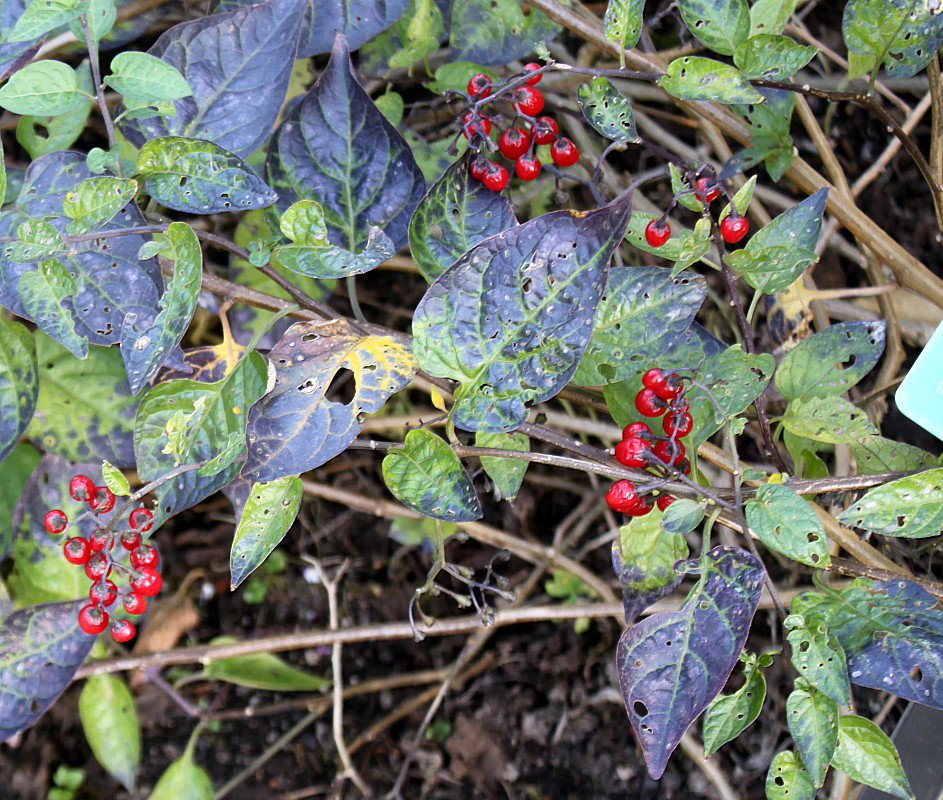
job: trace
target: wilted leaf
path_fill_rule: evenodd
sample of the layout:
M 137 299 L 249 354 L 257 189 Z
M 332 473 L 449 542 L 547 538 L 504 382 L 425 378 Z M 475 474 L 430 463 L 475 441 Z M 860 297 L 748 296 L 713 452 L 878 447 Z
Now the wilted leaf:
M 522 484 L 528 465 L 528 461 L 521 459 L 506 458 L 490 456 L 481 456 L 481 462 L 486 474 L 494 483 L 496 499 L 505 499 L 511 501 L 515 499 Z M 525 453 L 530 451 L 530 439 L 523 433 L 499 433 L 477 432 L 475 439 L 475 446 L 511 450 Z
M 737 737 L 755 721 L 762 709 L 766 694 L 766 680 L 755 662 L 745 668 L 744 684 L 736 691 L 728 695 L 718 695 L 711 703 L 705 712 L 703 722 L 703 739 L 705 756 L 711 756 L 719 747 Z
M 836 444 L 853 442 L 869 435 L 877 434 L 877 430 L 864 411 L 843 398 L 835 395 L 827 395 L 807 400 L 797 400 L 790 402 L 781 421 L 786 430 L 798 436 L 816 441 Z

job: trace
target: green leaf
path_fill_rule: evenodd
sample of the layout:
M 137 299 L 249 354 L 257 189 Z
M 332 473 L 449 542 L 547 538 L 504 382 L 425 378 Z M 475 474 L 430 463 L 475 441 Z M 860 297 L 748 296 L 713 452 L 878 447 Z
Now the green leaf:
M 435 69 L 433 80 L 424 84 L 425 88 L 440 95 L 448 90 L 465 92 L 470 75 L 482 73 L 487 75 L 494 81 L 500 80 L 498 74 L 493 70 L 480 64 L 467 61 L 450 61 Z
M 58 230 L 49 221 L 32 219 L 21 223 L 17 228 L 16 233 L 17 241 L 10 243 L 7 248 L 5 254 L 11 261 L 27 262 L 50 258 L 68 253 L 69 249 Z
M 699 502 L 694 500 L 681 498 L 676 500 L 664 511 L 661 522 L 661 527 L 667 531 L 674 533 L 686 533 L 695 529 L 700 523 L 704 516 L 704 506 Z
M 106 771 L 126 787 L 129 791 L 133 791 L 141 753 L 141 734 L 133 698 L 124 680 L 112 674 L 96 674 L 88 678 L 79 697 L 79 712 L 84 732 L 93 754 Z
M 943 530 L 943 468 L 936 468 L 897 480 L 868 491 L 863 497 L 839 515 L 841 523 L 884 535 L 912 538 L 920 538 L 940 535 Z
M 391 492 L 408 507 L 427 516 L 451 522 L 471 521 L 482 517 L 482 511 L 473 485 L 458 458 L 446 442 L 427 429 L 413 429 L 406 434 L 403 448 L 391 450 L 383 459 L 382 466 L 384 479 Z
M 584 117 L 599 134 L 615 142 L 632 143 L 642 141 L 637 133 L 634 113 L 628 99 L 618 91 L 614 85 L 605 77 L 594 77 L 590 83 L 581 85 L 578 90 L 578 102 Z
M 15 42 L 36 40 L 44 34 L 77 18 L 87 10 L 88 6 L 87 0 L 31 0 L 22 13 L 11 31 L 6 34 L 5 41 L 10 42 Z
M 943 8 L 933 0 L 850 0 L 845 7 L 842 22 L 842 33 L 850 55 L 858 57 L 850 59 L 849 78 L 860 77 L 863 73 L 879 68 L 882 62 L 889 75 L 896 77 L 911 77 L 924 68 L 943 43 Z
M 83 101 L 84 96 L 79 88 L 76 74 L 72 68 L 61 62 L 50 60 L 43 60 L 28 65 L 14 73 L 0 90 L 0 106 L 14 113 L 37 115 L 55 115 L 69 111 Z
M 82 234 L 98 229 L 113 218 L 123 207 L 133 199 L 138 187 L 137 181 L 106 176 L 99 176 L 85 179 L 76 185 L 71 191 L 67 192 L 63 200 L 63 214 L 73 220 L 67 224 L 66 229 L 69 234 Z
M 831 764 L 855 781 L 907 800 L 914 796 L 902 767 L 896 748 L 891 740 L 870 720 L 854 715 L 845 715 L 840 718 L 838 743 Z
M 703 721 L 703 735 L 704 753 L 708 758 L 720 747 L 738 736 L 755 721 L 762 709 L 766 694 L 766 683 L 765 678 L 757 665 L 746 667 L 744 683 L 738 690 L 728 695 L 718 695 L 707 708 Z
M 405 109 L 404 101 L 402 95 L 394 91 L 390 90 L 385 93 L 375 98 L 375 104 L 384 116 L 393 126 L 397 126 L 401 123 Z
M 802 46 L 786 36 L 767 34 L 759 34 L 750 37 L 738 45 L 733 55 L 735 65 L 747 79 L 787 80 L 810 62 L 819 51 L 813 46 Z
M 750 28 L 750 12 L 746 0 L 677 0 L 683 21 L 693 35 L 704 45 L 722 55 L 732 55 L 737 46 L 749 36 Z
M 834 635 L 822 624 L 810 624 L 804 617 L 797 614 L 791 614 L 784 622 L 785 627 L 790 629 L 787 639 L 792 648 L 791 661 L 801 676 L 819 691 L 827 696 L 843 707 L 849 706 L 851 701 L 850 687 L 845 652 Z
M 88 26 L 91 39 L 96 44 L 110 32 L 115 24 L 117 11 L 116 6 L 116 0 L 88 0 L 85 16 Z M 69 28 L 79 42 L 85 42 L 85 32 L 80 20 L 74 19 L 69 23 Z
M 330 680 L 297 668 L 273 653 L 265 652 L 211 660 L 204 668 L 204 675 L 236 685 L 268 691 L 318 691 L 332 684 Z M 216 637 L 210 644 L 219 644 L 237 641 L 234 637 Z
M 839 709 L 835 701 L 798 679 L 796 689 L 787 697 L 786 712 L 787 723 L 797 749 L 815 787 L 822 786 L 838 740 L 839 724 Z
M 667 69 L 667 73 L 658 80 L 658 84 L 667 92 L 678 99 L 691 100 L 706 100 L 724 104 L 761 103 L 765 100 L 760 93 L 750 85 L 736 69 L 721 62 L 707 58 L 686 56 L 677 59 L 670 63 Z
M 782 33 L 798 4 L 798 0 L 755 0 L 750 10 L 751 20 L 751 37 L 760 34 L 773 34 L 777 35 Z
M 841 397 L 832 395 L 806 400 L 795 400 L 789 403 L 785 414 L 781 420 L 784 427 L 795 435 L 821 442 L 836 444 L 853 442 L 867 435 L 876 434 L 877 430 L 865 412 Z
M 518 0 L 464 0 L 451 4 L 451 59 L 479 62 L 483 64 L 505 64 L 533 52 L 535 42 L 549 42 L 559 33 L 561 26 L 536 8 L 531 8 L 526 15 Z
M 125 496 L 131 494 L 130 483 L 124 474 L 116 467 L 106 460 L 102 463 L 102 474 L 105 485 L 117 496 Z
M 860 473 L 891 471 L 912 471 L 938 466 L 939 458 L 931 453 L 913 445 L 876 435 L 871 435 L 852 442 L 851 448 Z
M 24 487 L 40 459 L 38 451 L 27 442 L 16 445 L 0 464 L 3 479 L 0 483 L 0 559 L 6 558 L 12 548 L 13 532 L 12 520 L 15 506 Z
M 207 477 L 216 475 L 224 469 L 232 464 L 245 448 L 245 433 L 241 431 L 235 431 L 230 433 L 225 446 L 215 457 L 206 462 L 197 470 L 197 474 L 202 477 Z
M 7 458 L 16 446 L 33 416 L 37 402 L 39 382 L 35 347 L 32 336 L 24 326 L 17 322 L 8 320 L 0 313 L 0 406 L 3 410 L 0 420 L 0 462 Z M 8 537 L 0 535 L 0 559 L 5 550 L 1 542 Z
M 150 101 L 169 101 L 190 96 L 192 92 L 185 78 L 175 67 L 155 56 L 146 53 L 133 51 L 124 51 L 115 56 L 110 65 L 111 73 L 103 78 L 103 82 L 121 94 Z
M 302 485 L 299 477 L 295 475 L 280 478 L 274 481 L 253 484 L 246 501 L 235 533 L 230 556 L 231 576 L 231 589 L 238 587 L 247 576 L 260 566 L 283 538 L 296 518 L 302 495 Z
M 766 792 L 767 800 L 814 800 L 817 793 L 809 774 L 803 765 L 800 757 L 793 751 L 789 750 L 778 753 L 772 761 L 767 775 L 766 786 Z
M 485 472 L 494 483 L 496 498 L 511 501 L 515 499 L 522 484 L 528 465 L 527 460 L 487 456 L 482 456 L 480 459 Z M 475 446 L 529 452 L 530 450 L 530 438 L 523 433 L 490 433 L 481 431 L 476 433 Z
M 148 119 L 156 117 L 171 118 L 176 116 L 176 107 L 172 101 L 152 101 L 130 97 L 125 97 L 123 101 L 123 109 L 116 120 L 137 119 Z
M 37 321 L 38 327 L 65 347 L 77 358 L 84 359 L 88 354 L 88 339 L 76 331 L 75 320 L 71 311 L 63 307 L 62 302 L 74 296 L 76 291 L 76 284 L 68 268 L 56 258 L 40 261 L 35 270 L 22 273 L 17 284 L 19 298 L 30 317 Z
M 665 244 L 660 247 L 653 247 L 648 244 L 645 237 L 645 230 L 650 221 L 654 219 L 660 219 L 660 216 L 634 211 L 625 235 L 625 239 L 638 249 L 658 256 L 669 261 L 676 261 L 682 257 L 682 251 L 686 255 L 701 245 L 693 245 L 691 240 L 697 238 L 692 230 L 672 228 L 672 235 Z M 706 254 L 710 242 L 704 251 Z
M 614 42 L 620 45 L 621 50 L 634 48 L 639 40 L 642 29 L 645 0 L 609 0 L 603 17 L 604 35 L 606 40 Z M 624 54 L 622 52 L 620 62 L 624 65 Z
M 78 88 L 88 94 L 73 108 L 65 113 L 43 116 L 25 115 L 20 118 L 16 130 L 17 141 L 24 147 L 33 159 L 58 150 L 66 150 L 72 146 L 84 131 L 90 112 L 94 103 L 91 73 L 86 61 L 77 70 Z
M 214 800 L 214 791 L 209 774 L 195 763 L 192 756 L 192 750 L 190 745 L 181 757 L 170 764 L 161 776 L 147 800 Z
M 745 502 L 745 508 L 747 523 L 765 545 L 801 563 L 824 569 L 830 562 L 828 540 L 821 522 L 812 507 L 789 487 L 781 484 L 767 484 L 757 488 L 756 497 Z

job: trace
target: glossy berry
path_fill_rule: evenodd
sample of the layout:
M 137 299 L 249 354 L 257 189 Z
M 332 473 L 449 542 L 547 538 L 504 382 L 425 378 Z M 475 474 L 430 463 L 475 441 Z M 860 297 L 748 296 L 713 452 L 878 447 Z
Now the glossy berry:
M 671 409 L 674 413 L 679 414 L 689 413 L 690 409 L 690 405 L 683 397 L 676 397 L 671 402 Z
M 463 134 L 468 140 L 475 134 L 485 137 L 491 134 L 492 124 L 490 119 L 484 116 L 479 116 L 478 120 L 473 122 L 474 115 L 470 111 L 463 116 Z
M 640 438 L 628 438 L 620 442 L 616 445 L 614 454 L 617 461 L 624 466 L 632 468 L 644 468 L 650 461 L 647 442 Z
M 145 532 L 151 529 L 153 523 L 149 522 L 153 519 L 153 513 L 148 509 L 140 507 L 131 511 L 129 518 L 129 524 L 131 528 L 138 529 Z
M 661 247 L 668 241 L 671 235 L 671 229 L 669 224 L 663 219 L 653 219 L 647 225 L 645 229 L 645 237 L 647 244 L 651 247 Z
M 148 566 L 144 566 L 135 572 L 128 583 L 133 591 L 146 597 L 157 595 L 161 591 L 163 580 L 161 575 L 155 568 Z
M 159 556 L 156 549 L 149 545 L 143 544 L 137 549 L 130 552 L 130 561 L 131 565 L 135 570 L 145 566 L 154 567 L 159 563 Z
M 144 596 L 135 592 L 129 592 L 122 597 L 122 604 L 124 608 L 129 614 L 138 615 L 144 612 L 147 608 L 147 601 Z
M 548 116 L 541 116 L 536 119 L 533 133 L 536 144 L 545 145 L 550 144 L 556 140 L 559 135 L 559 125 L 554 119 Z
M 684 380 L 676 373 L 666 373 L 664 382 L 654 390 L 657 396 L 666 401 L 671 401 L 678 397 L 684 390 Z
M 102 514 L 110 512 L 114 507 L 116 499 L 114 494 L 105 486 L 96 486 L 94 490 L 92 498 L 88 501 L 89 506 L 97 513 Z
M 663 429 L 668 436 L 683 437 L 690 433 L 693 428 L 693 417 L 688 413 L 679 414 L 671 410 L 663 419 Z
M 542 166 L 540 160 L 534 156 L 522 155 L 517 160 L 515 164 L 515 172 L 520 179 L 527 181 L 533 180 L 539 176 Z
M 695 196 L 703 203 L 710 203 L 720 195 L 720 188 L 717 186 L 716 179 L 711 177 L 701 177 L 696 182 L 696 187 Z
M 114 640 L 120 643 L 126 642 L 133 638 L 136 634 L 136 626 L 130 621 L 125 619 L 121 619 L 115 621 L 111 629 L 111 633 Z
M 651 497 L 646 495 L 647 496 L 640 496 L 637 502 L 633 508 L 629 509 L 626 513 L 631 516 L 643 516 L 649 513 L 653 510 L 655 504 Z
M 506 168 L 502 165 L 492 162 L 483 180 L 484 185 L 488 188 L 494 191 L 501 191 L 507 186 L 509 179 L 509 174 Z
M 70 563 L 76 565 L 86 564 L 92 554 L 88 540 L 82 537 L 75 537 L 67 540 L 63 546 L 63 553 L 66 560 Z
M 665 384 L 667 380 L 666 373 L 662 370 L 657 368 L 653 368 L 644 373 L 641 380 L 643 387 L 656 390 Z
M 111 574 L 112 566 L 107 557 L 102 553 L 98 553 L 91 556 L 85 564 L 85 572 L 87 577 L 92 580 L 97 580 Z
M 541 69 L 541 65 L 535 62 L 531 62 L 524 65 L 522 72 L 525 74 L 537 72 Z M 542 73 L 533 75 L 528 79 L 526 83 L 531 86 L 536 85 L 542 79 Z
M 685 448 L 679 441 L 659 440 L 652 448 L 652 452 L 663 464 L 673 464 L 678 465 L 685 458 Z
M 473 76 L 469 81 L 467 85 L 467 93 L 471 96 L 480 99 L 486 98 L 490 95 L 492 87 L 492 80 L 487 74 L 480 73 Z
M 637 393 L 635 400 L 635 405 L 637 409 L 642 415 L 650 417 L 657 417 L 664 413 L 667 408 L 667 404 L 664 400 L 657 396 L 654 390 L 646 388 Z
M 101 581 L 94 583 L 89 590 L 89 597 L 92 602 L 102 606 L 110 606 L 117 598 L 117 586 L 112 580 L 105 580 L 103 585 Z
M 628 513 L 638 503 L 639 499 L 634 482 L 625 479 L 617 481 L 611 486 L 606 495 L 606 503 L 614 510 L 623 513 Z
M 69 492 L 71 497 L 77 501 L 85 501 L 93 496 L 95 488 L 94 482 L 87 476 L 82 474 L 77 474 L 71 479 L 69 485 Z
M 137 549 L 141 543 L 141 537 L 139 531 L 123 531 L 120 536 L 120 544 L 125 550 L 132 551 Z
M 511 160 L 517 159 L 528 151 L 531 142 L 529 134 L 522 127 L 516 126 L 503 132 L 499 139 L 499 150 L 505 157 Z
M 559 137 L 551 146 L 551 156 L 553 160 L 557 165 L 565 167 L 575 164 L 579 158 L 579 151 L 577 147 L 569 138 L 563 137 Z
M 51 534 L 58 534 L 63 532 L 66 528 L 68 524 L 68 518 L 64 511 L 58 509 L 54 509 L 46 512 L 43 519 L 43 523 L 46 530 Z
M 724 240 L 729 243 L 737 243 L 745 237 L 749 230 L 749 222 L 745 217 L 731 213 L 726 216 L 720 223 L 720 231 Z
M 690 474 L 691 470 L 691 464 L 687 458 L 683 458 L 677 465 L 678 470 L 685 474 Z
M 676 500 L 672 496 L 665 494 L 660 494 L 656 500 L 657 507 L 663 512 Z
M 87 633 L 93 635 L 101 633 L 108 625 L 109 621 L 109 617 L 108 613 L 98 606 L 92 604 L 83 607 L 79 612 L 78 617 L 78 623 L 82 630 Z
M 533 86 L 525 85 L 516 91 L 514 95 L 514 104 L 517 111 L 523 115 L 533 117 L 538 115 L 543 110 L 544 104 L 544 98 L 542 92 Z
M 475 180 L 482 181 L 487 173 L 489 167 L 490 161 L 485 155 L 477 155 L 471 161 L 469 169 L 470 174 Z
M 110 531 L 102 529 L 97 529 L 88 537 L 90 548 L 93 553 L 98 553 L 105 549 L 110 549 L 113 544 L 113 535 Z
M 644 422 L 639 421 L 628 424 L 623 430 L 623 439 L 639 438 L 646 439 L 652 437 L 652 431 L 649 425 Z

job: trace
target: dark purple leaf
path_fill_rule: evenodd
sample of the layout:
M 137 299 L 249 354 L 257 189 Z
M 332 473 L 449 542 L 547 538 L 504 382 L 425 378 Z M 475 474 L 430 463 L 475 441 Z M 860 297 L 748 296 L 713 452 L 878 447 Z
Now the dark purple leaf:
M 625 631 L 619 641 L 617 663 L 623 697 L 631 723 L 640 742 L 650 775 L 657 780 L 663 774 L 668 760 L 687 729 L 723 688 L 741 652 L 760 598 L 763 581 L 763 568 L 759 561 L 746 551 L 732 547 L 716 547 L 710 553 L 707 563 L 701 565 L 701 580 L 679 611 L 654 614 Z
M 77 612 L 88 600 L 77 600 L 36 605 L 17 610 L 7 617 L 0 626 L 0 742 L 35 723 L 66 688 L 90 651 L 97 637 L 82 632 L 77 623 Z
M 272 0 L 264 3 L 221 13 L 176 25 L 165 32 L 148 52 L 175 67 L 185 76 L 194 94 L 174 102 L 176 116 L 127 120 L 120 123 L 124 134 L 138 147 L 151 138 L 170 135 L 209 140 L 242 157 L 250 155 L 270 134 L 285 96 L 298 42 L 306 0 Z
M 312 199 L 322 206 L 330 242 L 353 252 L 363 250 L 372 226 L 381 228 L 398 248 L 405 245 L 409 220 L 425 191 L 425 181 L 406 142 L 382 114 L 357 81 L 352 71 L 347 45 L 342 37 L 338 35 L 329 64 L 317 83 L 291 111 L 277 130 L 270 145 L 266 168 L 268 182 L 279 192 L 279 208 L 282 212 L 300 199 Z
M 5 80 L 32 60 L 42 44 L 42 39 L 32 42 L 27 41 L 17 42 L 7 42 L 0 45 L 0 82 Z

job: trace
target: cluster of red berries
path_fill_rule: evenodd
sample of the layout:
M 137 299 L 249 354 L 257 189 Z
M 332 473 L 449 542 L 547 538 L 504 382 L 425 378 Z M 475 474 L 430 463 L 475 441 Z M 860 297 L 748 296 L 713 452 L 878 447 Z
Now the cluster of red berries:
M 732 211 L 720 221 L 719 228 L 722 238 L 728 243 L 736 243 L 743 239 L 749 231 L 749 223 L 747 219 L 736 211 Z M 646 227 L 645 232 L 646 241 L 650 247 L 657 248 L 665 244 L 671 236 L 671 228 L 666 218 L 667 214 L 663 217 L 651 220 Z M 709 204 L 719 196 L 721 192 L 716 177 L 706 177 L 697 178 L 694 193 L 698 200 L 705 204 Z
M 158 595 L 164 581 L 158 568 L 159 557 L 155 548 L 142 542 L 141 533 L 151 530 L 153 513 L 145 507 L 132 509 L 128 517 L 129 530 L 116 531 L 109 527 L 95 529 L 88 537 L 78 536 L 67 539 L 63 545 L 63 554 L 68 563 L 84 566 L 85 573 L 92 582 L 89 592 L 90 603 L 79 610 L 78 625 L 88 634 L 99 634 L 110 624 L 108 609 L 118 600 L 119 588 L 109 576 L 120 573 L 128 575 L 128 590 L 122 593 L 122 607 L 130 615 L 139 615 L 147 609 L 147 597 Z M 115 494 L 105 486 L 96 486 L 88 476 L 79 474 L 70 479 L 69 492 L 74 500 L 85 503 L 90 513 L 105 514 L 115 508 Z M 70 522 L 63 509 L 53 509 L 44 514 L 44 527 L 51 534 L 63 534 Z M 127 642 L 136 635 L 136 625 L 127 619 L 115 619 L 111 626 L 111 634 L 117 642 Z M 118 562 L 111 553 L 116 543 L 129 552 L 130 568 Z
M 631 468 L 648 469 L 662 477 L 676 471 L 688 474 L 691 468 L 681 439 L 693 430 L 693 419 L 689 411 L 689 403 L 683 398 L 687 388 L 685 379 L 675 372 L 668 372 L 656 368 L 647 371 L 642 378 L 643 388 L 636 394 L 635 403 L 637 410 L 645 417 L 662 417 L 662 426 L 665 436 L 656 435 L 646 422 L 634 422 L 624 428 L 622 441 L 615 446 L 615 457 L 620 464 Z M 650 512 L 656 504 L 663 512 L 675 499 L 663 493 L 654 498 L 648 494 L 639 494 L 633 481 L 623 479 L 615 482 L 606 495 L 606 503 L 616 511 L 632 516 L 641 516 Z
M 551 116 L 539 116 L 544 107 L 544 96 L 536 86 L 542 76 L 541 65 L 529 62 L 523 69 L 523 74 L 534 73 L 525 83 L 513 93 L 512 102 L 516 115 L 511 127 L 502 132 L 498 141 L 498 149 L 504 157 L 514 162 L 515 173 L 521 180 L 530 181 L 538 177 L 542 169 L 542 163 L 535 153 L 536 145 L 550 145 L 551 158 L 557 166 L 568 167 L 577 162 L 580 156 L 578 148 L 569 138 L 560 136 L 559 125 Z M 470 163 L 470 175 L 488 188 L 495 191 L 504 190 L 510 179 L 509 169 L 479 151 Z M 462 117 L 463 133 L 474 148 L 491 135 L 492 120 L 478 111 L 469 111 Z M 469 80 L 467 90 L 470 100 L 479 101 L 491 96 L 494 85 L 489 75 L 478 73 Z M 524 117 L 521 125 L 516 125 L 517 117 Z

